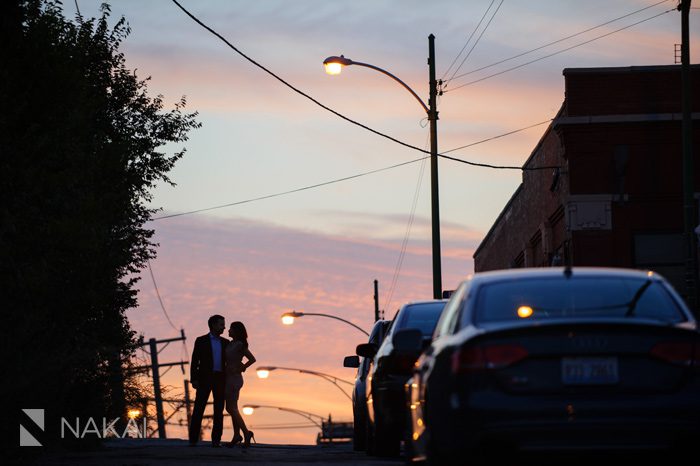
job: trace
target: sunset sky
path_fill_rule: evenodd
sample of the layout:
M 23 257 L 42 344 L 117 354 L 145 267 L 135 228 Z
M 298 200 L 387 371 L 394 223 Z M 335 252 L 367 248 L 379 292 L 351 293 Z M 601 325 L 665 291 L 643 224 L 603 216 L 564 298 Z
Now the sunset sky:
M 427 147 L 428 128 L 423 110 L 407 92 L 390 79 L 367 68 L 347 67 L 340 76 L 326 76 L 321 62 L 328 56 L 339 55 L 385 68 L 401 78 L 428 102 L 428 34 L 436 35 L 437 77 L 449 78 L 480 35 L 479 41 L 456 74 L 464 74 L 594 27 L 649 6 L 645 10 L 523 56 L 450 81 L 438 103 L 439 150 L 443 152 L 554 118 L 564 98 L 563 68 L 674 64 L 674 44 L 680 43 L 680 13 L 674 10 L 677 1 L 639 0 L 498 0 L 442 1 L 392 0 L 182 1 L 185 7 L 250 57 L 326 105 L 370 127 L 416 146 Z M 373 321 L 373 279 L 380 282 L 380 305 L 389 319 L 403 302 L 431 298 L 430 203 L 430 165 L 419 161 L 386 171 L 275 198 L 151 222 L 159 248 L 152 267 L 166 309 L 176 328 L 184 327 L 190 351 L 195 337 L 206 333 L 207 316 L 216 313 L 247 324 L 251 349 L 260 364 L 312 369 L 351 380 L 355 371 L 342 367 L 342 360 L 365 338 L 358 330 L 331 319 L 306 316 L 290 327 L 281 326 L 279 315 L 288 310 L 335 314 L 369 330 Z M 420 158 L 422 154 L 353 126 L 313 104 L 241 57 L 167 0 L 121 0 L 112 2 L 112 21 L 124 15 L 133 31 L 122 46 L 129 67 L 141 78 L 150 77 L 149 94 L 162 94 L 169 107 L 185 94 L 189 111 L 197 111 L 203 128 L 191 132 L 186 155 L 169 175 L 178 186 L 160 185 L 154 192 L 153 207 L 163 208 L 157 217 L 228 204 L 323 183 Z M 520 171 L 479 168 L 441 159 L 439 172 L 444 289 L 453 289 L 473 268 L 472 254 L 520 182 Z M 319 378 L 288 372 L 273 373 L 268 380 L 257 380 L 253 368 L 246 374 L 241 403 L 276 405 L 352 420 L 351 404 L 329 383 Z M 541 126 L 448 154 L 468 161 L 521 166 L 547 127 Z M 147 269 L 140 283 L 139 307 L 128 314 L 132 327 L 147 339 L 177 336 L 162 312 Z M 258 442 L 314 443 L 317 429 L 272 430 L 255 429 Z M 300 417 L 263 409 L 247 419 L 251 426 L 305 421 Z M 568 48 L 657 15 L 661 16 L 592 42 L 496 76 L 491 75 Z M 691 61 L 699 61 L 698 10 L 691 10 Z M 176 367 L 163 376 L 174 397 L 182 393 L 183 374 Z M 164 363 L 189 357 L 181 344 L 172 344 L 159 355 Z M 409 223 L 412 227 L 392 297 L 388 296 Z M 77 1 L 83 16 L 97 16 L 101 1 Z M 483 21 L 451 70 L 446 73 L 483 16 Z M 75 2 L 64 2 L 67 18 L 75 15 Z M 170 436 L 185 436 L 184 429 L 168 426 Z M 230 435 L 230 419 L 226 419 L 225 439 Z M 409 221 L 417 193 L 413 223 Z

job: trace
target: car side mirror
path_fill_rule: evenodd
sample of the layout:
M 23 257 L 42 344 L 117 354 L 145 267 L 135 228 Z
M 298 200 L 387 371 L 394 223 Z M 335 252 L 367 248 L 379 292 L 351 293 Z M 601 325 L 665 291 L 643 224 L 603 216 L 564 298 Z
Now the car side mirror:
M 345 367 L 354 368 L 358 368 L 360 364 L 359 356 L 353 355 L 355 356 L 346 356 L 344 359 L 343 366 Z
M 367 358 L 373 358 L 376 354 L 378 349 L 376 344 L 372 343 L 361 344 L 356 346 L 356 355 Z
M 397 352 L 404 353 L 420 353 L 423 348 L 423 336 L 421 331 L 417 329 L 404 329 L 398 331 L 393 335 L 392 342 L 394 348 Z

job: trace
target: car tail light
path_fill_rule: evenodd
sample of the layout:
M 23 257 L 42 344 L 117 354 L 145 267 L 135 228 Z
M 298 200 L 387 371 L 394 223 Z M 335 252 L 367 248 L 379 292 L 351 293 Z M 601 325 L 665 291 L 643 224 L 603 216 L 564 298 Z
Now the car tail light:
M 700 347 L 689 342 L 663 342 L 657 344 L 651 349 L 650 354 L 655 357 L 664 361 L 677 365 L 690 367 L 691 366 L 700 367 Z
M 453 355 L 452 360 L 452 369 L 453 373 L 461 373 L 484 370 L 495 369 L 500 369 L 514 364 L 528 356 L 527 350 L 523 347 L 519 345 L 511 344 L 513 345 L 488 345 L 472 346 L 458 349 Z

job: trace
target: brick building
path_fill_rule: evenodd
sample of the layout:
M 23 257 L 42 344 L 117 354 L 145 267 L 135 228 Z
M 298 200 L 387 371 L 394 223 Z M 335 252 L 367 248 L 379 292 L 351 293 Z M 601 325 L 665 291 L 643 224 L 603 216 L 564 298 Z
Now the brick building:
M 542 170 L 524 170 L 522 182 L 502 211 L 474 254 L 475 272 L 505 268 L 561 265 L 567 255 L 574 266 L 605 266 L 653 269 L 665 276 L 683 293 L 685 251 L 683 237 L 681 103 L 681 66 L 646 66 L 640 67 L 564 69 L 565 99 L 556 117 L 544 133 L 523 167 L 527 169 L 546 166 L 559 167 Z M 695 170 L 695 191 L 700 193 L 700 64 L 691 67 L 692 109 Z

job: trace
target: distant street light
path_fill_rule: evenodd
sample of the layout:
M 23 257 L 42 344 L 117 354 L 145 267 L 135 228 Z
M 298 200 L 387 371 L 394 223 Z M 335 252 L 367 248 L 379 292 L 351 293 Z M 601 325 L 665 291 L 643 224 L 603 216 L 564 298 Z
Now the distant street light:
M 309 420 L 317 426 L 322 429 L 322 423 L 325 419 L 324 417 L 316 414 L 305 411 L 295 409 L 276 406 L 268 405 L 244 405 L 242 409 L 243 414 L 248 415 L 252 415 L 256 409 L 260 408 L 264 408 L 275 409 L 292 413 L 299 415 Z M 319 419 L 322 422 L 318 422 Z
M 338 384 L 341 382 L 354 387 L 354 383 L 334 376 L 332 375 L 316 371 L 296 368 L 272 366 L 260 366 L 256 371 L 258 377 L 262 379 L 267 379 L 271 371 L 277 370 L 290 371 L 316 376 L 322 378 L 335 385 L 348 399 L 352 400 L 351 396 Z
M 429 100 L 427 106 L 423 101 L 407 84 L 391 73 L 381 68 L 370 64 L 354 61 L 343 56 L 332 56 L 325 59 L 323 63 L 327 74 L 334 75 L 340 74 L 344 66 L 356 65 L 369 68 L 379 72 L 391 78 L 402 86 L 418 101 L 428 117 L 430 124 L 431 162 L 431 211 L 432 221 L 433 299 L 442 299 L 441 252 L 440 237 L 439 200 L 438 173 L 437 122 L 438 118 L 437 103 L 437 81 L 435 77 L 435 58 L 434 35 L 430 34 L 429 39 Z
M 295 318 L 306 316 L 319 316 L 326 317 L 338 320 L 350 325 L 363 333 L 369 337 L 369 333 L 360 327 L 353 323 L 347 320 L 333 315 L 320 313 L 308 313 L 293 311 L 285 313 L 281 315 L 283 325 L 293 325 Z

